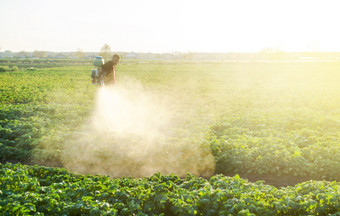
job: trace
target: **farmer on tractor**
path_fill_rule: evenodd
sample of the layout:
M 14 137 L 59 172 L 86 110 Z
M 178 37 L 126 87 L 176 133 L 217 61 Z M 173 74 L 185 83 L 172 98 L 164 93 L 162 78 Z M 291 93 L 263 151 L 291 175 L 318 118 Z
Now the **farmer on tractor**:
M 91 75 L 93 84 L 105 86 L 103 85 L 114 85 L 116 81 L 115 72 L 115 66 L 119 63 L 120 59 L 120 55 L 114 54 L 111 60 L 104 64 L 104 60 L 101 56 L 97 56 L 94 61 L 93 65 L 97 67 L 97 69 L 92 70 L 92 74 Z

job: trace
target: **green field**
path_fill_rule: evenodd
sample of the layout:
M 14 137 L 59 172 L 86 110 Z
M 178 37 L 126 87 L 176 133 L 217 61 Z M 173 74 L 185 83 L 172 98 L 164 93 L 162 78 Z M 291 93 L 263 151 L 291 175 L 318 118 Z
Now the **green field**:
M 48 209 L 58 214 L 88 215 L 93 209 L 110 214 L 129 215 L 135 213 L 177 215 L 197 214 L 202 215 L 249 215 L 253 213 L 257 215 L 325 215 L 339 212 L 340 144 L 340 62 L 282 62 L 216 63 L 123 63 L 117 66 L 117 84 L 115 91 L 124 103 L 110 105 L 119 107 L 107 119 L 112 118 L 118 131 L 120 123 L 123 132 L 95 129 L 90 121 L 98 109 L 98 97 L 100 89 L 90 84 L 91 66 L 73 66 L 0 73 L 0 156 L 2 179 L 0 186 L 0 213 L 12 208 L 14 215 L 22 211 L 46 213 Z M 58 169 L 12 165 L 5 162 L 64 167 L 73 172 L 93 175 L 100 174 L 112 177 L 142 177 L 134 179 L 100 177 L 77 175 Z M 252 180 L 263 180 L 276 186 L 294 185 L 298 182 L 307 181 L 299 185 L 279 189 L 260 183 L 250 183 L 236 177 L 224 177 L 216 174 L 231 176 L 237 175 Z M 93 188 L 86 192 L 86 185 L 99 181 L 106 187 L 122 187 L 125 195 L 118 195 L 116 189 L 97 189 Z M 73 190 L 72 185 L 82 192 L 72 198 L 67 190 Z M 51 195 L 56 190 L 64 191 L 65 195 L 56 198 Z M 148 194 L 142 198 L 137 196 L 138 191 Z M 38 173 L 52 172 L 51 178 Z M 31 197 L 32 189 L 41 188 Z M 196 176 L 186 177 L 187 172 Z M 103 192 L 113 195 L 104 197 Z M 22 199 L 24 193 L 30 198 Z M 156 197 L 158 188 L 162 192 Z M 111 100 L 108 93 L 105 100 Z M 39 191 L 46 187 L 47 192 Z M 118 117 L 124 113 L 125 118 Z
M 339 183 L 335 182 L 315 181 L 308 181 L 295 186 L 278 189 L 272 186 L 259 183 L 251 183 L 237 176 L 227 177 L 220 175 L 213 176 L 208 180 L 189 175 L 182 179 L 174 175 L 162 175 L 156 172 L 153 176 L 137 179 L 127 178 L 113 179 L 106 176 L 100 176 L 78 175 L 70 173 L 64 169 L 16 165 L 8 164 L 4 165 L 0 164 L 0 211 L 1 215 L 130 215 L 238 215 L 339 215 L 340 204 Z

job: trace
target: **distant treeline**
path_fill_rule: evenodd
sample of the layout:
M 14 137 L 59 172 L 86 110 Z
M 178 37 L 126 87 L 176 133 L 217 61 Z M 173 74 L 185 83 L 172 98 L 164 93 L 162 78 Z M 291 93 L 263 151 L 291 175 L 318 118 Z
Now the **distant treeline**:
M 120 52 L 112 52 L 121 55 L 123 60 L 142 60 L 179 61 L 177 60 L 186 61 L 245 61 L 278 60 L 321 60 L 340 61 L 340 52 L 284 52 L 274 49 L 264 49 L 263 51 L 250 53 L 239 53 L 235 52 L 225 53 L 207 53 L 185 52 L 157 53 Z M 23 52 L 25 51 L 17 52 L 12 52 L 8 50 L 0 53 L 0 59 L 9 59 L 28 60 L 32 61 L 37 60 L 50 60 L 49 64 L 56 63 L 67 63 L 74 62 L 71 64 L 80 63 L 78 60 L 85 61 L 92 61 L 92 59 L 100 53 L 96 52 L 51 52 L 45 51 Z M 0 63 L 4 63 L 1 60 Z M 28 63 L 29 61 L 24 63 Z
M 61 66 L 83 65 L 90 65 L 92 62 L 92 60 L 86 59 L 0 59 L 0 66 L 6 66 L 10 68 L 14 67 L 25 68 L 33 67 L 38 68 L 56 67 Z

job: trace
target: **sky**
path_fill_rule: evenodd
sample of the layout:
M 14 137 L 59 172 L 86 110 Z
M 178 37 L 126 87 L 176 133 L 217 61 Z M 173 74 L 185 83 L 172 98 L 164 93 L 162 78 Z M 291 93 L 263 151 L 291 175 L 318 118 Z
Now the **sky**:
M 0 51 L 30 51 L 39 50 L 60 52 L 82 50 L 88 52 L 98 52 L 104 44 L 110 44 L 112 51 L 139 52 L 155 52 L 159 53 L 172 52 L 257 52 L 267 48 L 277 48 L 283 51 L 340 51 L 340 1 L 336 0 L 212 0 L 86 0 L 0 0 Z

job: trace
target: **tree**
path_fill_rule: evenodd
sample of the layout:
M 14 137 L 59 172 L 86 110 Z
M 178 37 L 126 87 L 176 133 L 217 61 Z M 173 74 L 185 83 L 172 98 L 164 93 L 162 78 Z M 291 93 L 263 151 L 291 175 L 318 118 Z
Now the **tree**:
M 13 56 L 13 55 L 12 51 L 8 50 L 5 50 L 2 56 L 2 57 L 7 58 L 12 58 Z
M 85 55 L 82 49 L 78 48 L 76 54 L 75 54 L 77 58 L 81 59 L 85 57 Z
M 47 56 L 47 52 L 45 51 L 41 51 L 35 50 L 33 53 L 33 57 L 40 58 L 46 58 Z
M 58 53 L 57 53 L 55 57 L 61 59 L 65 59 L 69 57 L 64 53 L 60 52 Z
M 274 47 L 267 47 L 262 49 L 259 54 L 264 58 L 266 59 L 273 60 L 282 59 L 284 56 L 284 52 L 280 50 L 278 46 Z
M 29 57 L 29 54 L 28 53 L 24 51 L 21 51 L 17 53 L 14 57 L 15 58 L 25 58 Z
M 103 44 L 105 45 L 101 48 L 101 51 L 99 55 L 101 56 L 106 60 L 107 60 L 111 59 L 112 55 L 111 47 L 107 44 Z

